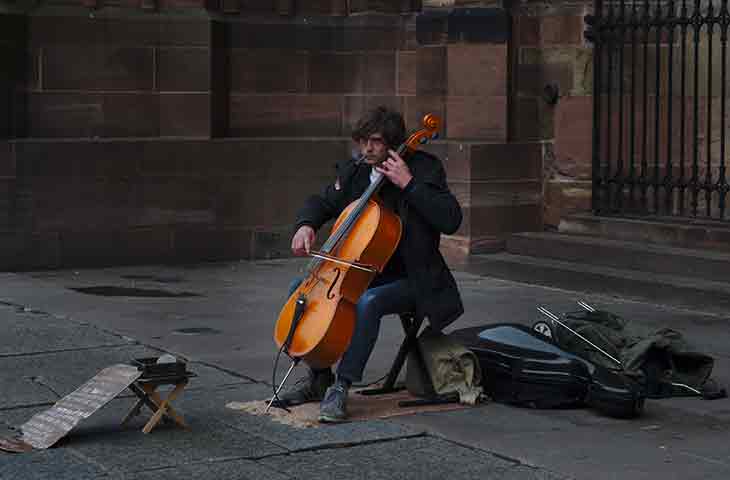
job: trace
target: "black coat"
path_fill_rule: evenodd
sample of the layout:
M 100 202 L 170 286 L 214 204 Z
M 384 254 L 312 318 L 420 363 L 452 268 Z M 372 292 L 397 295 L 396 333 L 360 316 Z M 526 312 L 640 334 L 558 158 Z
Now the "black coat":
M 463 304 L 455 281 L 439 250 L 440 234 L 454 234 L 461 224 L 462 216 L 460 205 L 448 188 L 444 169 L 439 158 L 419 150 L 406 160 L 414 178 L 403 191 L 386 180 L 380 191 L 380 195 L 386 205 L 394 205 L 403 225 L 400 249 L 403 259 L 410 288 L 416 300 L 417 314 L 426 316 L 434 328 L 440 330 L 458 318 L 463 312 Z M 295 231 L 303 225 L 311 225 L 316 231 L 328 221 L 339 216 L 349 203 L 359 198 L 369 185 L 370 166 L 364 163 L 357 164 L 353 159 L 336 164 L 339 190 L 334 183 L 327 186 L 321 194 L 309 197 L 297 216 Z

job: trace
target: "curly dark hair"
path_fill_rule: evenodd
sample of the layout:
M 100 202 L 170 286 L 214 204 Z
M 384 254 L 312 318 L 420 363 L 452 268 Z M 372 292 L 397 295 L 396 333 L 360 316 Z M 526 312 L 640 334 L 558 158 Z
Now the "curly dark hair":
M 379 106 L 368 111 L 360 118 L 352 132 L 352 139 L 356 141 L 367 139 L 376 132 L 381 134 L 390 148 L 396 148 L 404 142 L 406 137 L 406 132 L 405 123 L 403 117 L 399 112 L 392 110 L 385 106 Z

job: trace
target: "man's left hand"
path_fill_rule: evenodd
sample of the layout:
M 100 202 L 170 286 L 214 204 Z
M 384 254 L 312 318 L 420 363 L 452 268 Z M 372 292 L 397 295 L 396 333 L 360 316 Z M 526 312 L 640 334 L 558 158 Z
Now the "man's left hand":
M 379 165 L 375 167 L 376 170 L 386 176 L 390 181 L 401 189 L 405 188 L 413 177 L 408 166 L 400 156 L 394 150 L 388 150 L 389 155 L 387 159 Z

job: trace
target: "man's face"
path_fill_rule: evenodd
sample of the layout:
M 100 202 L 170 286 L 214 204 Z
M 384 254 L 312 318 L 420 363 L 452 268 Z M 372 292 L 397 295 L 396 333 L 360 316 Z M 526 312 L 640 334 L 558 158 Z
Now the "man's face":
M 375 133 L 370 135 L 367 139 L 360 139 L 359 142 L 360 152 L 364 157 L 365 162 L 372 165 L 380 163 L 386 159 L 388 155 L 388 147 L 382 134 L 378 133 Z

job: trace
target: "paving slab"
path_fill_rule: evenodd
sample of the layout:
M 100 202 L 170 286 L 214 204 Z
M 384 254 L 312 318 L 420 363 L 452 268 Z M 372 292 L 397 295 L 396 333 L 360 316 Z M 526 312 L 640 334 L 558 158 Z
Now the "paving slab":
M 273 328 L 278 312 L 285 300 L 286 287 L 306 263 L 297 260 L 291 261 L 214 263 L 188 266 L 141 266 L 100 269 L 69 270 L 0 276 L 8 285 L 0 299 L 63 316 L 77 322 L 92 324 L 116 333 L 134 338 L 147 345 L 212 363 L 241 372 L 254 372 L 256 380 L 270 379 L 273 359 L 276 351 L 273 339 Z M 129 280 L 129 276 L 176 277 L 183 280 L 173 285 L 175 291 L 192 291 L 200 296 L 187 298 L 156 298 L 108 297 L 78 293 L 70 288 L 106 285 L 123 287 L 160 288 L 159 282 Z M 212 327 L 219 333 L 204 335 L 186 335 L 178 333 L 181 328 Z M 280 375 L 287 365 L 282 364 Z M 35 285 L 39 293 L 32 292 Z
M 394 478 L 416 480 L 454 478 L 462 479 L 513 478 L 512 474 L 519 464 L 498 457 L 489 453 L 460 445 L 441 439 L 429 437 L 421 437 L 413 439 L 385 441 L 359 445 L 346 449 L 336 448 L 296 453 L 284 456 L 271 456 L 258 462 L 295 479 L 390 479 Z M 563 477 L 552 475 L 548 477 L 541 477 L 558 479 Z M 522 470 L 520 474 L 525 475 L 526 471 Z
M 430 432 L 517 460 L 525 464 L 543 467 L 567 476 L 578 478 L 613 479 L 618 471 L 630 478 L 707 478 L 721 479 L 730 477 L 730 446 L 723 440 L 730 425 L 710 418 L 689 415 L 665 404 L 671 401 L 652 402 L 645 415 L 632 421 L 606 417 L 587 409 L 539 410 L 492 404 L 480 410 L 480 415 L 465 411 L 421 415 L 398 419 L 406 424 L 424 427 Z M 694 471 L 682 471 L 682 477 L 674 477 L 677 465 L 691 465 Z
M 111 471 L 131 473 L 216 459 L 256 458 L 283 451 L 280 447 L 259 437 L 246 434 L 207 417 L 201 418 L 187 411 L 185 418 L 192 431 L 184 431 L 176 427 L 168 426 L 156 428 L 149 434 L 145 434 L 138 430 L 111 431 L 112 425 L 107 430 L 98 426 L 95 432 L 89 429 L 80 430 L 66 440 L 69 447 Z
M 0 306 L 0 315 L 3 327 L 3 340 L 0 344 L 0 357 L 45 352 L 61 351 L 65 350 L 120 346 L 131 343 L 130 339 L 102 331 L 95 327 L 73 323 L 63 318 L 59 318 L 44 312 L 31 313 L 13 306 Z
M 103 468 L 78 456 L 75 452 L 69 450 L 52 449 L 23 454 L 11 454 L 0 451 L 0 479 L 15 480 L 27 479 L 40 480 L 70 480 L 103 478 L 106 474 Z
M 44 385 L 35 381 L 31 372 L 27 373 L 21 370 L 10 370 L 6 368 L 6 360 L 0 360 L 0 409 L 10 408 L 22 406 L 45 404 L 50 404 L 58 400 L 59 396 L 50 389 Z
M 197 480 L 204 479 L 227 480 L 286 480 L 290 478 L 254 461 L 244 460 L 225 460 L 221 461 L 206 461 L 195 464 L 159 469 L 147 472 L 136 472 L 130 475 L 114 476 L 109 480 L 158 480 L 162 478 L 173 478 L 177 480 Z

